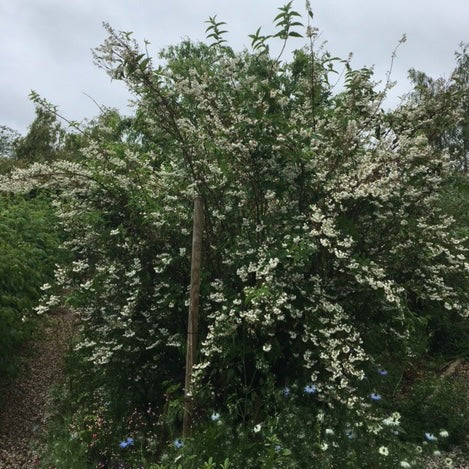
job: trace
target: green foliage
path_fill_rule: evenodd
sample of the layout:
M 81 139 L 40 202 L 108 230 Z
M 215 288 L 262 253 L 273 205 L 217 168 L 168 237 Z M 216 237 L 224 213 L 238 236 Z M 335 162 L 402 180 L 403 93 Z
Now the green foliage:
M 421 71 L 411 70 L 409 74 L 414 86 L 404 107 L 407 112 L 411 108 L 419 116 L 411 132 L 424 134 L 435 151 L 448 153 L 453 170 L 444 182 L 438 204 L 444 212 L 454 218 L 455 222 L 451 229 L 462 241 L 467 248 L 469 244 L 469 219 L 467 207 L 469 203 L 469 182 L 468 175 L 469 141 L 469 65 L 468 44 L 461 44 L 460 50 L 455 53 L 456 66 L 448 79 L 441 78 L 433 79 Z M 431 352 L 435 354 L 442 354 L 447 357 L 468 356 L 469 332 L 468 321 L 450 313 L 442 314 L 429 308 L 429 317 L 428 328 L 431 334 L 429 345 Z M 464 277 L 455 277 L 451 278 L 451 283 L 461 289 L 467 291 L 467 282 Z
M 408 438 L 418 443 L 425 441 L 425 433 L 430 433 L 436 436 L 441 447 L 447 449 L 452 445 L 463 445 L 469 433 L 469 418 L 467 385 L 462 378 L 443 378 L 428 374 L 419 378 L 412 385 L 408 394 L 404 395 L 400 403 L 400 410 L 406 417 L 406 430 Z M 440 431 L 446 430 L 450 436 L 440 437 Z
M 279 8 L 280 12 L 274 19 L 275 26 L 278 28 L 278 32 L 272 37 L 277 37 L 286 41 L 289 37 L 296 37 L 300 38 L 303 37 L 299 32 L 293 31 L 293 27 L 301 27 L 304 25 L 295 19 L 302 16 L 297 12 L 292 9 L 292 0 L 284 6 Z
M 50 161 L 57 158 L 57 153 L 63 136 L 63 132 L 59 123 L 58 123 L 55 115 L 46 111 L 39 107 L 36 107 L 36 118 L 30 126 L 29 130 L 26 136 L 18 139 L 15 144 L 15 149 L 14 153 L 16 158 L 21 161 L 32 162 L 39 162 Z
M 29 338 L 34 328 L 34 314 L 32 310 L 41 295 L 41 287 L 48 282 L 52 282 L 55 264 L 65 259 L 59 252 L 59 245 L 61 241 L 60 232 L 56 226 L 57 220 L 49 203 L 46 199 L 0 196 L 0 371 L 1 375 L 14 373 L 16 365 L 15 356 L 19 346 Z
M 460 50 L 455 53 L 456 65 L 449 79 L 440 78 L 434 79 L 419 71 L 410 70 L 409 75 L 414 85 L 414 90 L 410 93 L 408 105 L 417 109 L 420 121 L 415 127 L 414 131 L 423 132 L 435 149 L 440 151 L 445 150 L 449 152 L 454 168 L 467 176 L 469 171 L 469 44 L 461 43 Z
M 179 464 L 188 469 L 198 469 L 208 458 L 221 465 L 227 458 L 233 467 L 272 469 L 307 467 L 313 460 L 316 468 L 391 468 L 398 467 L 402 460 L 412 460 L 417 468 L 420 457 L 408 442 L 396 440 L 389 445 L 390 438 L 385 434 L 404 430 L 399 424 L 389 426 L 379 435 L 371 428 L 362 427 L 349 420 L 346 414 L 341 415 L 341 426 L 337 425 L 330 409 L 323 408 L 318 419 L 315 410 L 318 396 L 312 394 L 306 395 L 301 388 L 288 388 L 288 393 L 284 391 L 269 395 L 270 416 L 261 421 L 251 420 L 247 426 L 231 421 L 229 413 L 221 411 L 203 417 L 195 430 L 195 436 L 184 440 L 175 439 L 172 443 L 173 448 L 166 448 L 161 458 L 162 467 L 175 467 Z M 385 454 L 380 454 L 379 447 Z
M 75 434 L 71 433 L 69 429 L 71 424 L 69 415 L 64 415 L 62 420 L 49 422 L 48 434 L 45 440 L 47 447 L 47 452 L 41 455 L 39 467 L 46 468 L 56 467 L 65 468 L 86 468 L 90 467 L 89 459 L 87 453 L 86 447 L 78 439 Z
M 11 157 L 13 153 L 13 146 L 15 141 L 19 136 L 18 132 L 4 125 L 0 125 L 0 159 Z
M 211 17 L 205 22 L 209 24 L 205 32 L 210 34 L 208 34 L 206 39 L 213 38 L 212 46 L 219 46 L 222 44 L 228 42 L 222 37 L 227 31 L 219 28 L 227 23 L 223 22 L 216 22 L 216 15 Z
M 34 165 L 0 182 L 3 189 L 24 192 L 36 186 L 49 188 L 68 236 L 67 247 L 77 254 L 72 263 L 58 268 L 59 284 L 71 293 L 63 301 L 80 316 L 80 336 L 75 348 L 79 372 L 69 420 L 92 462 L 132 464 L 139 457 L 166 465 L 189 467 L 229 463 L 236 467 L 396 467 L 404 457 L 417 462 L 392 406 L 405 365 L 425 353 L 440 321 L 464 320 L 468 305 L 466 248 L 463 233 L 439 205 L 452 168 L 447 156 L 421 128 L 421 108 L 409 103 L 389 113 L 380 109 L 386 92 L 376 90 L 371 69 L 353 70 L 347 62 L 309 47 L 294 53 L 292 61 L 280 61 L 287 39 L 298 37 L 299 15 L 288 3 L 274 19 L 277 32 L 270 36 L 252 35 L 254 52 L 236 52 L 225 43 L 221 22 L 209 19 L 210 46 L 185 41 L 160 53 L 161 64 L 155 69 L 147 53 L 142 53 L 130 33 L 116 31 L 106 25 L 109 37 L 95 52 L 95 60 L 115 79 L 123 80 L 136 97 L 136 118 L 124 119 L 107 110 L 83 136 L 83 159 Z M 182 398 L 193 196 L 203 197 L 205 218 L 199 347 L 194 379 L 196 404 L 194 438 L 185 440 L 182 448 L 170 448 L 181 427 Z M 344 88 L 337 93 L 328 78 L 342 62 L 346 66 Z M 281 52 L 276 58 L 269 55 L 269 39 L 280 39 Z M 156 415 L 147 426 L 139 423 L 150 406 Z M 208 409 L 218 409 L 221 424 L 210 421 Z M 124 438 L 134 438 L 134 444 L 118 449 Z M 285 400 L 285 388 L 290 388 L 293 397 Z
M 469 246 L 469 213 L 467 209 L 469 202 L 469 177 L 461 174 L 454 174 L 447 180 L 443 190 L 440 204 L 443 210 L 455 219 L 455 229 L 462 238 L 467 238 L 466 242 Z

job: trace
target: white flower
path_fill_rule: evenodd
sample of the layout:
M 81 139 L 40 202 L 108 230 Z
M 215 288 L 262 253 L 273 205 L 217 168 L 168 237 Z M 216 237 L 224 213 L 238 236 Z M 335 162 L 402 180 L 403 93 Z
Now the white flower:
M 275 198 L 275 192 L 271 190 L 267 190 L 265 194 L 264 198 L 268 200 L 271 200 Z
M 328 428 L 325 430 L 325 434 L 328 435 L 333 435 L 334 433 L 334 431 L 332 429 Z
M 449 436 L 449 435 L 448 431 L 444 430 L 441 430 L 439 433 L 440 437 L 445 438 Z
M 285 96 L 281 97 L 278 101 L 279 105 L 283 108 L 284 107 L 288 104 L 289 100 L 288 97 Z
M 400 466 L 404 468 L 410 468 L 411 466 L 409 462 L 408 464 L 408 462 L 404 460 L 400 462 Z
M 271 269 L 275 268 L 278 264 L 279 263 L 279 259 L 277 258 L 271 258 L 269 261 L 269 266 Z
M 34 309 L 36 313 L 40 315 L 48 311 L 50 309 L 46 306 L 44 305 L 40 305 L 34 308 Z
M 328 444 L 326 443 L 322 443 L 320 447 L 322 449 L 320 450 L 326 451 L 328 448 Z
M 260 423 L 256 425 L 255 424 L 253 431 L 254 429 L 255 434 L 256 433 L 260 432 L 261 428 L 261 424 Z
M 389 451 L 387 447 L 383 446 L 381 446 L 378 451 L 380 452 L 378 453 L 384 456 L 388 456 L 389 455 Z
M 434 452 L 433 450 L 433 455 L 436 456 L 441 456 L 441 451 L 437 450 L 435 450 Z
M 453 463 L 452 459 L 450 458 L 445 458 L 444 462 L 447 467 L 452 467 Z
M 271 349 L 271 344 L 265 344 L 263 347 L 263 351 L 265 352 L 269 352 Z
M 391 416 L 385 419 L 383 419 L 382 423 L 387 426 L 397 426 L 399 425 L 401 416 L 400 416 L 399 412 L 394 412 Z

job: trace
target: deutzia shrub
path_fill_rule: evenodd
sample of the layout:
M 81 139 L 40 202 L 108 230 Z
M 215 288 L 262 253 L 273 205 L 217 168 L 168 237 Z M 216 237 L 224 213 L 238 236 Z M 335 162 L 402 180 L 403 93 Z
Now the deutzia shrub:
M 106 26 L 109 36 L 95 52 L 95 61 L 115 79 L 123 80 L 135 96 L 134 140 L 113 142 L 98 138 L 89 142 L 80 161 L 36 165 L 15 173 L 1 185 L 5 191 L 25 191 L 38 184 L 57 188 L 56 208 L 69 237 L 67 244 L 76 260 L 58 271 L 58 283 L 72 292 L 67 301 L 81 317 L 82 339 L 76 348 L 127 398 L 137 402 L 162 401 L 165 385 L 183 382 L 193 196 L 203 196 L 205 216 L 201 302 L 200 348 L 195 378 L 200 414 L 222 408 L 236 424 L 258 424 L 274 412 L 271 396 L 289 387 L 311 390 L 308 419 L 317 420 L 315 455 L 334 447 L 318 418 L 328 412 L 327 427 L 356 425 L 354 432 L 375 436 L 392 427 L 397 418 L 380 412 L 374 381 L 377 368 L 399 356 L 402 361 L 421 351 L 429 314 L 467 314 L 467 292 L 455 280 L 468 275 L 468 265 L 463 241 L 448 235 L 452 220 L 436 207 L 441 184 L 450 167 L 444 152 L 434 153 L 424 136 L 412 133 L 413 117 L 407 108 L 405 124 L 399 109 L 385 113 L 381 107 L 386 91 L 378 91 L 370 69 L 356 69 L 310 44 L 285 61 L 270 51 L 269 36 L 253 35 L 253 50 L 238 52 L 227 46 L 213 18 L 211 26 L 213 45 L 185 41 L 162 52 L 157 67 L 129 35 Z M 283 41 L 298 35 L 294 12 L 285 6 L 274 36 Z M 339 92 L 328 82 L 337 64 L 344 67 L 345 84 Z M 374 453 L 376 458 L 389 459 L 387 445 L 379 443 Z

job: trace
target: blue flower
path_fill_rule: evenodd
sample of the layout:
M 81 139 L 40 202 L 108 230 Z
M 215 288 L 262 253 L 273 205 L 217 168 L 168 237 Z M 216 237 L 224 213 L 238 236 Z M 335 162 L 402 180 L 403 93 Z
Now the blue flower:
M 126 448 L 127 446 L 135 444 L 134 443 L 134 439 L 129 437 L 125 440 L 120 442 L 119 446 L 122 448 Z
M 313 394 L 317 392 L 317 389 L 315 385 L 313 384 L 309 385 L 306 385 L 304 388 L 304 392 L 307 394 Z
M 429 441 L 436 441 L 437 439 L 437 437 L 433 434 L 429 433 L 425 433 L 425 438 Z
M 213 414 L 212 412 L 211 419 L 213 421 L 218 421 L 220 418 L 220 414 L 215 412 Z
M 180 439 L 176 439 L 174 442 L 174 446 L 178 449 L 182 448 L 184 444 L 182 440 Z
M 377 401 L 381 400 L 381 395 L 376 393 L 371 393 L 370 396 L 372 400 Z
M 347 437 L 347 438 L 352 439 L 356 436 L 355 435 L 353 431 L 354 430 L 349 429 L 345 429 L 345 431 L 344 432 Z
M 285 387 L 283 390 L 283 395 L 286 397 L 290 395 L 290 389 L 289 387 Z
M 378 368 L 378 373 L 382 376 L 386 376 L 388 374 L 387 370 L 386 370 L 382 368 L 380 368 L 379 370 Z

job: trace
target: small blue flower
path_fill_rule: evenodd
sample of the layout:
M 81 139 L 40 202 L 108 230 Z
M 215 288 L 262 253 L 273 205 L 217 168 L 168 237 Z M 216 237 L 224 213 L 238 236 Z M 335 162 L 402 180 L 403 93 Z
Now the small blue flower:
M 382 368 L 380 368 L 379 370 L 378 368 L 378 373 L 382 376 L 386 376 L 388 374 L 387 370 L 386 370 Z
M 317 389 L 315 385 L 313 384 L 309 385 L 306 385 L 304 388 L 304 392 L 307 394 L 313 394 L 317 392 Z
M 216 412 L 214 412 L 213 414 L 212 412 L 211 419 L 213 421 L 218 421 L 220 418 L 220 414 Z
M 290 389 L 289 387 L 285 387 L 283 390 L 283 394 L 286 398 L 287 397 L 290 395 Z
M 182 448 L 184 445 L 183 441 L 180 439 L 176 439 L 174 442 L 174 446 L 178 449 Z
M 280 445 L 276 445 L 274 449 L 275 449 L 276 452 L 279 452 L 281 450 L 281 446 Z
M 377 401 L 381 400 L 381 395 L 376 393 L 371 393 L 370 396 L 372 400 Z
M 355 435 L 353 431 L 354 430 L 349 429 L 345 429 L 345 431 L 344 432 L 347 437 L 347 438 L 352 439 L 356 436 Z
M 127 446 L 135 444 L 134 443 L 134 439 L 129 437 L 125 440 L 121 442 L 120 442 L 119 446 L 122 448 L 126 448 Z
M 425 438 L 429 441 L 436 441 L 437 439 L 437 437 L 433 434 L 429 433 L 425 433 Z

